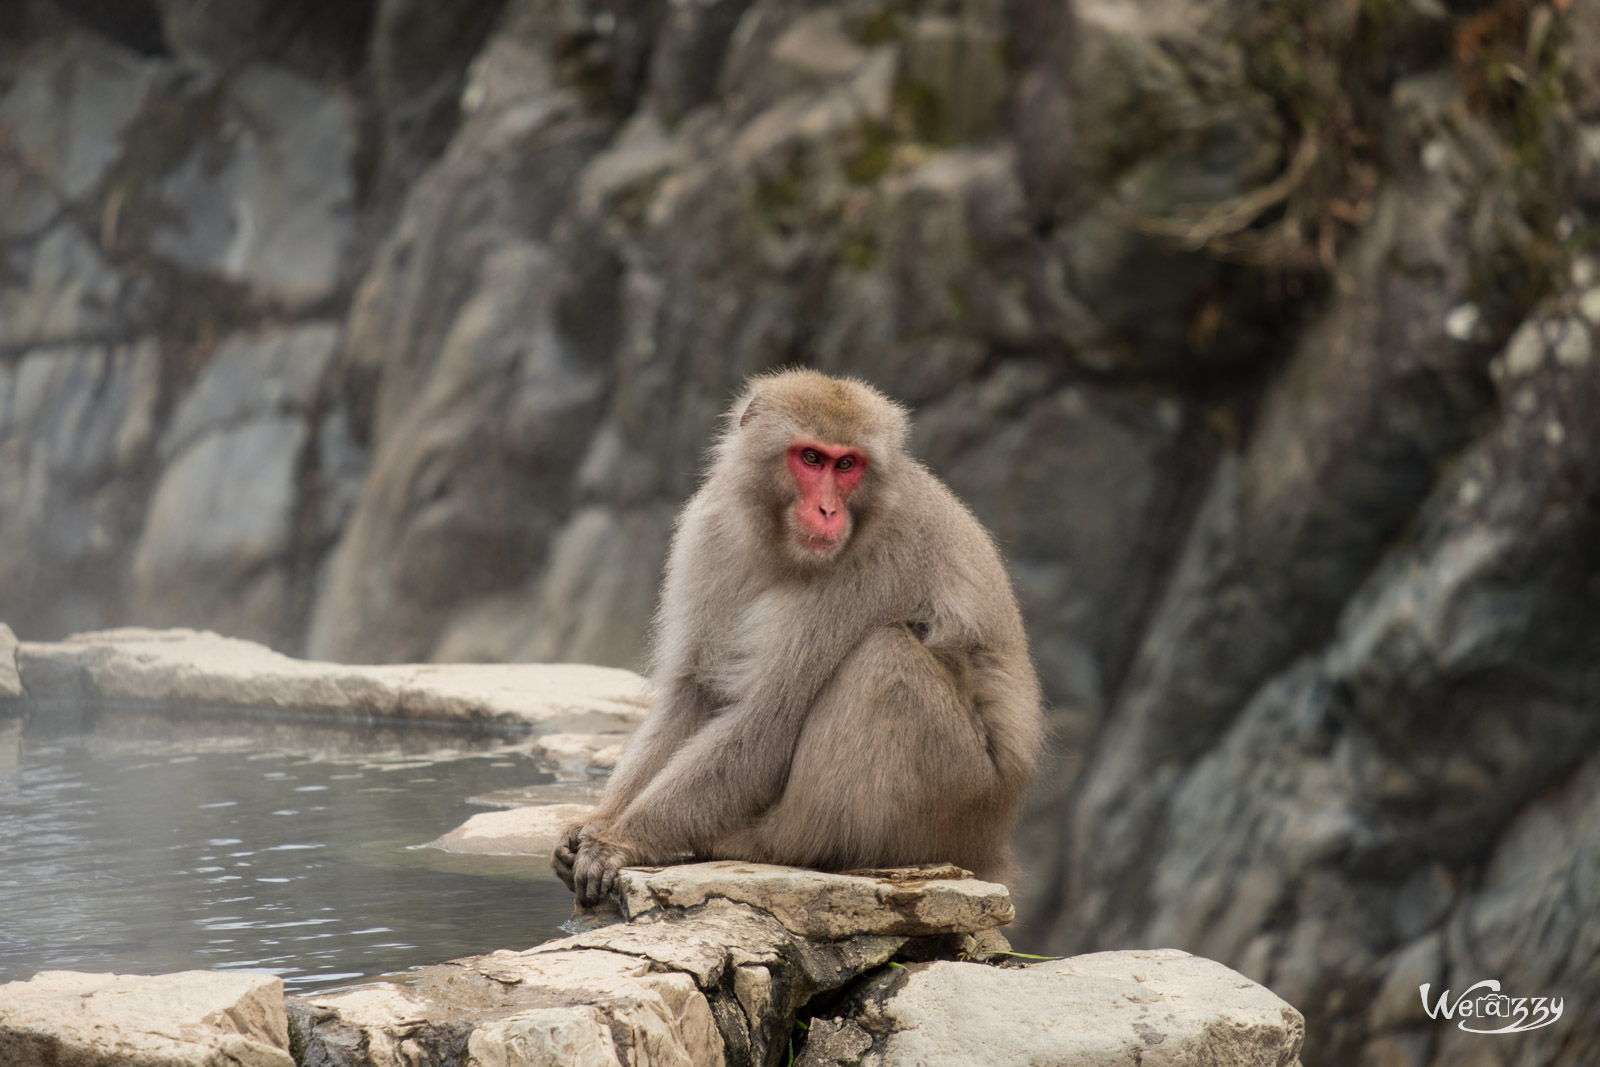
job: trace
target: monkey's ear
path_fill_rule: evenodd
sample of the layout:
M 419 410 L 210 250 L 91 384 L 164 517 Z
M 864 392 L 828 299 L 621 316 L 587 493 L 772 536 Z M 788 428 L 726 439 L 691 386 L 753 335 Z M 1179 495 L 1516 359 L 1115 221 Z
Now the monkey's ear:
M 739 418 L 738 425 L 742 428 L 752 419 L 757 412 L 757 409 L 760 398 L 759 394 L 750 399 Z

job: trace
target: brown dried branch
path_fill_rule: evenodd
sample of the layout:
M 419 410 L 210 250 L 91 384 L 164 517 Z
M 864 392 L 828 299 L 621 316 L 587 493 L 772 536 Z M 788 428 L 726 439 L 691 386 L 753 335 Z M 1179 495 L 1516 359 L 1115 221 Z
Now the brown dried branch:
M 1248 193 L 1211 205 L 1180 206 L 1171 217 L 1156 217 L 1141 213 L 1114 199 L 1108 199 L 1105 204 L 1108 211 L 1126 225 L 1146 235 L 1176 240 L 1191 250 L 1201 250 L 1217 244 L 1226 238 L 1243 233 L 1265 212 L 1287 200 L 1303 182 L 1320 156 L 1315 128 L 1307 128 L 1286 170 L 1270 183 Z M 1182 217 L 1200 212 L 1198 217 Z

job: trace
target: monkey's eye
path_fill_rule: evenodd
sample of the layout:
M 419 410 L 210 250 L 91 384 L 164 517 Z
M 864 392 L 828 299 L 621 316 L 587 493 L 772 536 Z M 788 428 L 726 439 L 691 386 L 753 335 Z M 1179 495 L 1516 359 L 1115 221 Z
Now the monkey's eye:
M 854 465 L 852 459 L 846 457 L 838 461 L 836 465 L 836 470 L 842 472 L 850 470 Z
M 818 452 L 814 450 L 808 449 L 802 452 L 802 459 L 807 465 L 816 466 L 820 466 L 821 462 L 821 458 Z

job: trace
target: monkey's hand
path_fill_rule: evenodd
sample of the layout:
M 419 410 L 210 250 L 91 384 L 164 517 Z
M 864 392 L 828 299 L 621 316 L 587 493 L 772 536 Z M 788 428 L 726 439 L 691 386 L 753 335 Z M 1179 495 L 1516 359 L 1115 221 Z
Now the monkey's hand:
M 551 857 L 551 865 L 553 870 L 570 891 L 575 891 L 574 876 L 574 865 L 580 849 L 585 822 L 578 822 L 569 825 L 561 831 Z
M 622 867 L 636 864 L 640 861 L 635 850 L 623 844 L 606 840 L 591 833 L 583 838 L 572 869 L 573 887 L 579 905 L 586 908 L 593 907 L 609 894 L 614 886 L 617 873 Z

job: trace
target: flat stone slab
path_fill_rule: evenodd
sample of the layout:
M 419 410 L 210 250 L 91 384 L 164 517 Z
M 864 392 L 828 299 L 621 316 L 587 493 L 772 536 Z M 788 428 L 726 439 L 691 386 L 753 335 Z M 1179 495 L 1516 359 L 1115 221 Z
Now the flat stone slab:
M 626 868 L 618 875 L 617 892 L 625 916 L 631 920 L 664 910 L 682 911 L 718 898 L 766 911 L 791 932 L 817 941 L 862 934 L 909 936 L 979 932 L 1011 923 L 1015 915 L 1008 891 L 1001 885 L 978 880 L 959 868 L 897 869 L 867 874 L 839 874 L 735 861 L 723 861 L 658 868 Z
M 0 985 L 0 1064 L 12 1067 L 295 1067 L 290 1053 L 282 982 L 273 976 L 206 971 L 190 971 L 152 977 L 45 970 L 29 981 Z
M 609 735 L 604 748 L 642 721 L 650 705 L 646 681 L 631 671 L 597 666 L 535 664 L 354 666 L 290 658 L 259 644 L 205 632 L 130 628 L 75 635 L 57 643 L 20 642 L 16 658 L 22 686 L 31 700 L 74 699 L 223 708 L 297 710 L 345 718 L 434 721 L 540 727 L 567 735 Z
M 422 846 L 460 854 L 499 855 L 550 855 L 563 828 L 594 811 L 596 807 L 586 804 L 554 804 L 483 813 L 473 816 L 458 828 Z
M 1012 969 L 951 961 L 907 965 L 901 979 L 881 983 L 850 1006 L 853 1014 L 812 1023 L 799 1067 L 820 1067 L 843 1059 L 867 1067 L 963 1065 L 1014 1067 L 1048 1064 L 1139 1064 L 1143 1067 L 1175 1067 L 1192 1064 L 1227 1064 L 1231 1067 L 1293 1067 L 1305 1038 L 1302 1015 L 1262 986 L 1213 961 L 1171 949 L 1096 953 Z M 870 1019 L 870 1030 L 856 1021 Z

